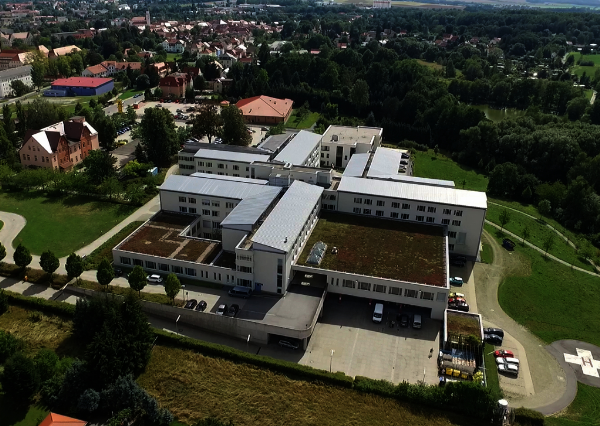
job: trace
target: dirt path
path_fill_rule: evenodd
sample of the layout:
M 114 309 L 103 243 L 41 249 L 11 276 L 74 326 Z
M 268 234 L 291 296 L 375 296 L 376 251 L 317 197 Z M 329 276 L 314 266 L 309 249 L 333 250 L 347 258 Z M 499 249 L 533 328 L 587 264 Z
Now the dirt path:
M 565 373 L 552 355 L 544 348 L 545 344 L 524 327 L 517 323 L 502 310 L 498 301 L 498 288 L 503 278 L 509 275 L 528 275 L 530 271 L 527 261 L 517 252 L 508 252 L 501 247 L 494 238 L 484 231 L 484 239 L 492 249 L 495 262 L 491 265 L 477 263 L 474 268 L 478 309 L 484 320 L 494 326 L 504 329 L 522 345 L 526 353 L 534 389 L 534 395 L 524 397 L 520 395 L 506 395 L 512 406 L 536 409 L 548 415 L 566 408 L 559 406 L 555 403 L 562 399 L 567 389 Z

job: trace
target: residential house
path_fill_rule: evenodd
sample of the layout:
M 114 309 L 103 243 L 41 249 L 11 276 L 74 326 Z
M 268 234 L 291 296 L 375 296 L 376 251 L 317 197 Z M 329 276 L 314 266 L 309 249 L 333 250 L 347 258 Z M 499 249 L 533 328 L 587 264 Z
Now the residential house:
M 13 91 L 11 85 L 12 82 L 18 80 L 29 86 L 33 85 L 32 84 L 31 75 L 31 65 L 26 65 L 24 66 L 18 67 L 0 71 L 0 98 L 2 98 L 13 95 Z
M 169 75 L 160 79 L 159 83 L 159 87 L 162 91 L 165 97 L 171 97 L 180 98 L 184 97 L 187 89 L 193 86 L 192 76 L 190 74 L 180 73 L 173 73 Z
M 46 418 L 41 422 L 39 426 L 86 426 L 87 422 L 73 418 L 51 412 L 50 412 Z
M 168 52 L 173 53 L 183 53 L 186 45 L 184 41 L 171 39 L 172 40 L 164 40 L 162 43 L 163 48 Z
M 48 59 L 52 59 L 56 58 L 60 56 L 64 56 L 70 54 L 74 52 L 80 52 L 81 50 L 80 48 L 74 45 L 69 45 L 71 46 L 67 46 L 54 49 L 50 50 L 48 54 Z
M 17 50 L 12 50 L 4 49 L 0 54 L 0 70 L 4 70 L 21 67 L 31 62 L 30 58 L 28 53 L 23 51 Z

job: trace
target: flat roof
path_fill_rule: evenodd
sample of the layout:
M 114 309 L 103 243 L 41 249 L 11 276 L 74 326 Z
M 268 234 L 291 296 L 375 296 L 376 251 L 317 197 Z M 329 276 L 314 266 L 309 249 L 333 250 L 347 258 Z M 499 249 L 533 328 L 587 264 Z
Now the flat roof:
M 71 77 L 64 79 L 58 79 L 52 82 L 52 86 L 58 86 L 81 87 L 85 87 L 94 88 L 100 86 L 114 80 L 111 78 L 81 77 Z
M 367 173 L 367 177 L 394 177 L 398 175 L 402 159 L 403 161 L 402 155 L 405 151 L 382 147 L 378 147 L 372 157 L 368 172 Z M 408 158 L 404 160 L 408 162 Z
M 274 248 L 285 252 L 289 252 L 316 204 L 319 200 L 323 191 L 323 188 L 296 180 L 292 184 L 277 204 L 251 239 L 255 243 Z
M 235 225 L 253 225 L 257 223 L 265 212 L 275 200 L 283 188 L 279 187 L 270 187 L 272 191 L 267 191 L 246 197 L 236 205 L 234 209 L 230 213 L 221 223 L 221 227 L 231 227 Z
M 322 211 L 320 218 L 297 261 L 298 265 L 376 277 L 443 287 L 447 286 L 445 244 L 444 230 L 442 226 L 428 225 L 384 219 L 372 218 L 366 219 L 362 216 Z M 313 247 L 318 241 L 327 244 L 327 250 L 320 265 L 306 264 L 307 259 Z M 332 254 L 332 247 L 337 247 L 338 253 Z
M 31 68 L 33 68 L 29 65 L 26 65 L 18 67 L 12 68 L 6 70 L 0 71 L 0 78 L 9 78 L 22 75 L 27 75 L 31 73 Z
M 382 128 L 361 126 L 354 127 L 346 126 L 340 126 L 330 125 L 322 137 L 323 142 L 353 145 L 357 143 L 370 143 L 375 136 L 380 136 L 383 130 Z
M 118 250 L 155 256 L 165 258 L 174 259 L 206 264 L 210 263 L 222 249 L 219 241 L 180 237 L 179 234 L 197 218 L 191 215 L 184 215 L 172 213 L 159 212 L 117 246 Z
M 395 176 L 383 176 L 373 178 L 375 179 L 387 179 L 397 181 L 402 181 L 408 183 L 424 185 L 441 186 L 453 188 L 455 187 L 454 181 L 425 178 L 405 175 L 397 175 Z
M 266 185 L 270 182 L 268 180 L 239 177 L 220 175 L 211 174 L 207 173 L 195 172 L 188 176 L 193 177 L 211 179 L 227 181 L 241 182 L 262 185 Z
M 178 175 L 170 175 L 159 188 L 161 191 L 182 192 L 191 194 L 212 196 L 224 198 L 236 199 L 240 200 L 263 193 L 279 193 L 280 188 L 260 184 L 209 178 L 184 176 Z
M 206 159 L 250 163 L 254 161 L 268 161 L 270 157 L 269 153 L 260 154 L 256 153 L 240 152 L 201 148 L 193 155 L 197 159 Z
M 487 209 L 487 198 L 484 192 L 464 190 L 448 187 L 417 184 L 400 181 L 393 181 L 374 179 L 370 179 L 347 176 L 343 176 L 337 191 L 357 194 L 395 198 L 450 205 L 476 208 Z
M 279 153 L 275 156 L 274 160 L 301 166 L 308 159 L 310 155 L 320 143 L 321 139 L 321 135 L 302 130 L 295 135 Z
M 259 144 L 257 148 L 262 149 L 268 150 L 274 153 L 282 145 L 283 145 L 286 140 L 296 134 L 293 132 L 284 132 L 283 134 L 275 135 L 270 136 L 261 143 Z
M 362 154 L 356 154 L 352 155 L 343 173 L 343 176 L 362 177 L 368 163 L 371 153 L 364 153 Z

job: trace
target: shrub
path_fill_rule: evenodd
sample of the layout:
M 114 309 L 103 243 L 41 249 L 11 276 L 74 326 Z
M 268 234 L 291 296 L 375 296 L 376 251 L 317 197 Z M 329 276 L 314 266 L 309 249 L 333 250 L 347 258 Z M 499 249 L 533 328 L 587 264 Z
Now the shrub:
M 17 399 L 27 400 L 33 396 L 39 388 L 40 384 L 40 380 L 39 375 L 32 359 L 28 358 L 22 352 L 16 352 L 7 360 L 2 377 L 2 386 L 6 393 Z
M 537 411 L 521 407 L 514 410 L 515 416 L 515 422 L 522 426 L 543 426 L 545 423 L 545 418 L 543 414 Z
M 39 375 L 42 382 L 44 382 L 50 379 L 56 375 L 58 370 L 59 359 L 55 352 L 51 350 L 43 348 L 38 351 L 34 357 L 33 360 Z
M 353 384 L 353 379 L 341 372 L 333 373 L 294 363 L 258 355 L 249 354 L 235 349 L 220 345 L 179 336 L 160 330 L 154 330 L 155 334 L 162 339 L 161 343 L 173 346 L 192 350 L 207 356 L 224 358 L 237 363 L 244 363 L 267 369 L 284 374 L 290 377 L 313 382 L 320 382 L 334 385 L 342 387 L 351 388 Z
M 12 356 L 13 354 L 22 349 L 23 345 L 21 341 L 8 332 L 0 330 L 0 363 L 2 363 Z
M 79 398 L 77 407 L 79 411 L 91 413 L 97 410 L 99 405 L 100 399 L 100 394 L 92 389 L 87 389 Z
M 4 291 L 8 297 L 9 304 L 21 306 L 30 309 L 38 310 L 47 313 L 72 317 L 75 311 L 75 306 L 72 305 L 65 302 L 52 301 L 34 297 L 29 297 L 8 291 Z
M 40 322 L 43 318 L 43 316 L 41 312 L 37 311 L 31 311 L 28 316 L 30 321 L 33 322 Z
M 8 297 L 4 291 L 5 290 L 0 290 L 0 315 L 8 311 L 8 305 L 9 307 L 8 301 Z

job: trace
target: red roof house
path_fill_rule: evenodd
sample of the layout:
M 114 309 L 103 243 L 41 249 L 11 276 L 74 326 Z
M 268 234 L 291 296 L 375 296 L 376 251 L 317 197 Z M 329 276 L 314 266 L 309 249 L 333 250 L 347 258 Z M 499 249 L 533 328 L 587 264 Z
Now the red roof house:
M 83 426 L 87 425 L 87 422 L 73 418 L 51 412 L 40 424 L 40 426 Z
M 250 123 L 261 123 L 276 124 L 281 122 L 285 123 L 291 115 L 293 102 L 291 99 L 280 99 L 264 96 L 256 96 L 250 98 L 239 100 L 236 105 L 242 112 L 246 121 Z

